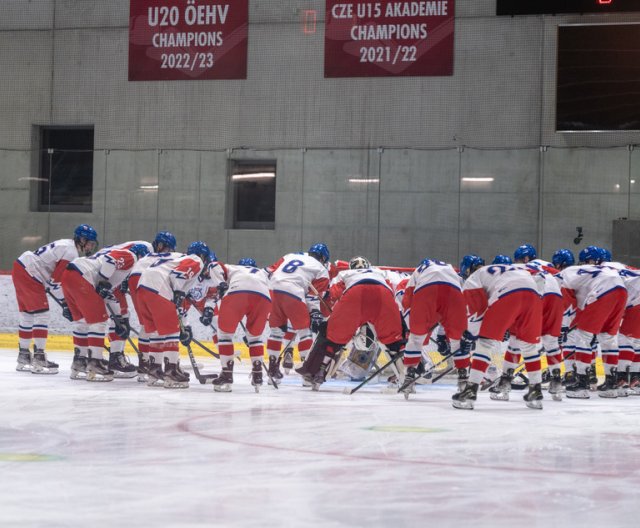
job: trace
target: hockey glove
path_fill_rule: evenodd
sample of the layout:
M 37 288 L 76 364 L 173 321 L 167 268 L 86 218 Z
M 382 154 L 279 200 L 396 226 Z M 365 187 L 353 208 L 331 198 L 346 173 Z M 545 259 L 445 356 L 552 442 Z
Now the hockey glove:
M 173 301 L 177 308 L 181 307 L 186 297 L 186 294 L 181 291 L 177 290 L 173 292 Z
M 192 331 L 191 326 L 183 326 L 180 330 L 180 334 L 179 339 L 180 343 L 184 345 L 185 346 L 189 346 L 193 338 L 193 334 Z
M 213 308 L 209 307 L 205 307 L 199 320 L 204 326 L 208 326 L 211 325 L 213 319 L 214 313 L 214 312 Z
M 221 299 L 225 294 L 228 289 L 228 283 L 224 282 L 220 282 L 218 286 L 217 287 L 218 298 Z
M 436 340 L 438 353 L 444 356 L 450 354 L 451 348 L 449 341 L 445 335 L 437 335 Z
M 107 281 L 99 281 L 96 287 L 96 292 L 104 299 L 110 296 L 112 287 L 111 283 Z
M 126 279 L 121 283 L 120 288 L 122 294 L 126 294 L 129 290 L 128 279 Z
M 567 342 L 567 338 L 570 331 L 570 328 L 566 326 L 562 326 L 564 327 L 561 327 L 561 333 L 559 337 L 558 338 L 558 342 L 559 346 L 561 346 Z
M 318 333 L 320 330 L 324 319 L 320 311 L 315 309 L 310 311 L 310 327 L 313 333 Z
M 460 349 L 462 353 L 466 355 L 470 354 L 475 344 L 477 338 L 467 331 L 465 331 L 460 342 Z
M 130 334 L 130 326 L 129 321 L 127 317 L 119 316 L 114 316 L 113 320 L 115 327 L 114 331 L 117 336 L 123 339 L 127 339 Z
M 66 302 L 62 301 L 61 303 L 62 311 L 62 316 L 66 319 L 71 322 L 73 322 L 73 317 L 69 308 Z

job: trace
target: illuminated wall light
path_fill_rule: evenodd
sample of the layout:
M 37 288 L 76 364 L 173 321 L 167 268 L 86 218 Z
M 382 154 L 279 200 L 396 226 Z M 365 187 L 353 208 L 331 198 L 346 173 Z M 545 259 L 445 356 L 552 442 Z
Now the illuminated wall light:
M 615 188 L 618 189 L 620 189 L 620 184 L 615 184 Z
M 141 185 L 140 188 L 142 190 L 157 190 L 159 189 L 159 185 L 155 184 L 157 185 Z
M 316 29 L 317 15 L 316 10 L 305 10 L 303 13 L 303 34 L 316 34 Z
M 266 172 L 264 173 L 238 174 L 232 175 L 232 180 L 249 180 L 258 179 L 275 178 L 275 173 L 271 172 Z
M 464 182 L 493 182 L 495 178 L 491 177 L 463 177 L 462 180 Z
M 42 238 L 41 236 L 24 236 L 26 237 L 22 237 L 22 243 L 25 244 L 35 244 L 41 242 Z
M 633 184 L 635 183 L 635 180 L 630 180 L 630 183 Z
M 379 183 L 380 179 L 372 179 L 354 178 L 350 178 L 348 181 L 351 183 Z

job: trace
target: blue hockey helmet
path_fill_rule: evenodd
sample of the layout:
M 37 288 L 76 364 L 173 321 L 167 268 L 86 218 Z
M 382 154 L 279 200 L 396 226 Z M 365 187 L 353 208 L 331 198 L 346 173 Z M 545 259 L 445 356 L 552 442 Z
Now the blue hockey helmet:
M 216 253 L 212 250 L 210 250 L 210 258 L 211 262 L 217 262 L 218 260 Z
M 195 255 L 199 257 L 203 262 L 206 268 L 211 261 L 212 252 L 204 241 L 195 241 L 190 244 L 187 249 L 187 255 Z
M 167 231 L 161 231 L 156 234 L 156 236 L 152 244 L 155 252 L 157 252 L 160 245 L 164 246 L 163 250 L 175 251 L 177 243 L 175 236 L 171 232 Z
M 238 265 L 254 267 L 258 267 L 256 261 L 252 258 L 247 258 L 249 257 L 245 258 L 242 258 L 238 261 Z
M 465 278 L 482 266 L 484 266 L 485 262 L 483 258 L 473 254 L 464 256 L 460 264 L 460 275 Z
M 552 258 L 552 264 L 558 269 L 563 269 L 567 267 L 575 265 L 575 259 L 573 253 L 568 249 L 558 249 L 553 255 Z
M 149 254 L 149 250 L 147 246 L 143 244 L 133 244 L 128 250 L 135 254 L 138 259 L 139 259 Z
M 94 253 L 98 245 L 98 239 L 96 230 L 91 226 L 87 224 L 81 224 L 74 229 L 74 242 L 84 256 L 89 256 Z
M 535 247 L 530 244 L 523 244 L 516 249 L 514 253 L 514 261 L 522 261 L 526 258 L 532 260 L 537 258 L 537 253 Z
M 499 254 L 494 257 L 492 264 L 508 264 L 508 265 L 512 264 L 512 259 L 508 256 L 503 254 Z
M 612 258 L 612 254 L 611 253 L 608 249 L 604 248 L 600 248 L 601 254 L 601 262 L 611 262 Z
M 330 258 L 330 253 L 328 247 L 323 243 L 314 243 L 310 248 L 308 252 L 309 254 L 318 260 L 323 264 L 329 262 Z
M 584 263 L 593 263 L 597 264 L 601 262 L 602 255 L 601 250 L 599 247 L 591 245 L 587 247 L 580 251 L 579 256 L 579 262 Z

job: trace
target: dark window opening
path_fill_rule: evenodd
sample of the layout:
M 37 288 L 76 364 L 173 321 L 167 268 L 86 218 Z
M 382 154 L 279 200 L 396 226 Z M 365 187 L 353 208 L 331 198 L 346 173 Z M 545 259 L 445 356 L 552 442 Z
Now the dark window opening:
M 54 127 L 40 127 L 40 152 L 39 175 L 37 181 L 37 211 L 66 212 L 92 212 L 94 127 Z
M 231 229 L 275 229 L 276 167 L 276 161 L 244 161 L 232 160 L 230 168 L 230 180 L 232 212 Z
M 640 24 L 595 24 L 584 25 L 560 26 L 558 32 L 556 131 L 640 131 Z

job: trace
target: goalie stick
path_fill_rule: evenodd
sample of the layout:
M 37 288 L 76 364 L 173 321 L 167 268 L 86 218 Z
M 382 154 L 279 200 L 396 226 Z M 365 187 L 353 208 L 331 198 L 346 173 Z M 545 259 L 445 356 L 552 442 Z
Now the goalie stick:
M 404 352 L 399 352 L 396 356 L 391 358 L 387 363 L 377 369 L 369 376 L 357 386 L 353 389 L 349 390 L 347 387 L 344 391 L 345 394 L 351 395 L 358 391 L 358 390 L 390 365 L 396 361 L 404 356 Z

